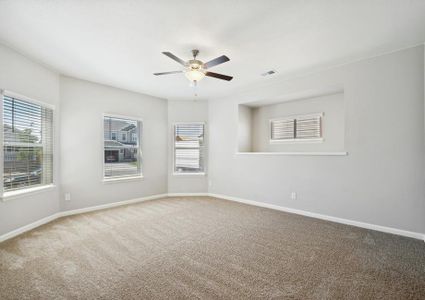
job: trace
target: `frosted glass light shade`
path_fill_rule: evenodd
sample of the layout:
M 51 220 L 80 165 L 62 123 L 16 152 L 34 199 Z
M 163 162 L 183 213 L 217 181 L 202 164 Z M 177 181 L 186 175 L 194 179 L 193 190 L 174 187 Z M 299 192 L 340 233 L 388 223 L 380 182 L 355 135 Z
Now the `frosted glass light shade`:
M 205 77 L 205 73 L 199 70 L 190 70 L 185 72 L 185 76 L 191 81 L 199 81 L 203 78 Z

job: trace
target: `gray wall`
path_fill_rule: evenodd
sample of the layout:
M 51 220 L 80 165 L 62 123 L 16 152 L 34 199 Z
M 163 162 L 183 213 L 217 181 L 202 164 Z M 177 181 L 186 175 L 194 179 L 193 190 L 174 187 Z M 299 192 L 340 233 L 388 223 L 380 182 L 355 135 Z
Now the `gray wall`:
M 74 209 L 138 198 L 151 195 L 167 193 L 167 104 L 166 100 L 114 88 L 68 77 L 61 77 L 60 84 L 61 106 L 61 136 L 66 137 L 61 140 L 61 206 L 63 210 Z M 142 164 L 143 180 L 110 182 L 103 183 L 103 113 L 120 115 L 138 118 L 143 120 L 142 143 Z M 71 201 L 64 201 L 64 193 L 71 193 Z
M 253 151 L 253 134 L 254 136 L 253 129 L 253 112 L 254 108 L 241 104 L 238 108 L 238 137 L 237 135 L 238 141 L 238 151 L 243 152 L 249 152 Z
M 54 138 L 59 144 L 59 132 L 58 119 L 60 110 L 59 103 L 59 75 L 47 69 L 6 47 L 0 45 L 0 88 L 8 90 L 31 98 L 55 106 L 55 129 Z M 0 202 L 0 235 L 43 218 L 51 215 L 59 211 L 59 188 L 59 187 L 36 194 L 27 195 L 12 199 L 5 202 Z M 57 146 L 54 150 L 54 180 L 57 184 L 59 180 L 58 172 L 59 170 L 59 152 Z
M 208 173 L 208 102 L 204 101 L 173 101 L 169 100 L 168 103 L 168 153 L 168 193 L 206 193 L 208 189 L 208 180 L 207 182 Z M 205 155 L 206 163 L 205 165 L 206 169 L 206 175 L 194 175 L 182 174 L 174 175 L 173 173 L 174 147 L 173 143 L 174 141 L 174 124 L 180 122 L 205 122 L 206 151 Z
M 304 151 L 308 152 L 320 151 L 324 152 L 339 151 L 344 151 L 344 132 L 345 128 L 344 107 L 344 97 L 343 93 L 336 93 L 336 94 L 278 103 L 264 106 L 254 107 L 252 113 L 252 150 L 259 152 L 279 152 Z M 295 142 L 276 144 L 270 144 L 270 131 L 269 120 L 294 115 L 304 115 L 313 113 L 324 113 L 322 120 L 323 141 L 310 143 L 306 142 L 299 143 Z
M 210 192 L 232 196 L 364 222 L 418 232 L 425 233 L 424 157 L 425 150 L 424 137 L 424 47 L 420 46 L 289 80 L 271 79 L 268 84 L 242 91 L 235 96 L 209 101 L 210 145 Z M 283 98 L 288 95 L 309 90 L 319 90 L 333 86 L 344 87 L 345 109 L 345 149 L 349 152 L 349 156 L 300 156 L 247 154 L 237 156 L 238 104 L 270 98 Z M 298 192 L 298 200 L 290 200 L 291 191 Z
M 210 181 L 209 192 L 233 196 L 365 222 L 425 233 L 425 198 L 424 71 L 424 47 L 417 47 L 290 80 L 272 79 L 266 84 L 243 91 L 229 98 L 200 103 L 188 102 L 170 102 L 160 99 L 71 78 L 63 77 L 5 47 L 0 46 L 0 87 L 48 103 L 55 105 L 55 183 L 61 187 L 0 203 L 0 235 L 63 210 L 85 207 L 169 192 L 205 192 Z M 325 89 L 334 86 L 342 86 L 344 90 L 345 110 L 345 150 L 349 152 L 349 156 L 288 156 L 276 154 L 270 155 L 237 155 L 238 139 L 238 104 L 265 99 L 282 99 L 294 94 Z M 143 136 L 144 180 L 106 184 L 102 183 L 102 116 L 104 112 L 140 117 L 144 122 Z M 207 121 L 207 135 L 210 163 L 207 169 L 208 177 L 172 177 L 171 148 L 166 146 L 172 141 L 172 123 L 181 121 Z M 65 191 L 71 193 L 71 202 L 63 201 Z M 292 190 L 298 193 L 298 200 L 289 200 Z

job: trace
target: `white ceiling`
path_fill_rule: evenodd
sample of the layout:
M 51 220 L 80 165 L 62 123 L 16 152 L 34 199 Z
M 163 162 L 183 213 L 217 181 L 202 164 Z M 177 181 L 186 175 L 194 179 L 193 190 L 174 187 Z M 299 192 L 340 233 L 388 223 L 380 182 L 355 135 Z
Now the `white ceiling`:
M 285 0 L 226 0 L 201 1 L 197 0 L 90 0 L 0 0 L 0 42 L 34 59 L 47 65 L 63 74 L 130 90 L 171 99 L 193 99 L 194 92 L 183 74 L 155 77 L 152 72 L 179 70 L 180 65 L 163 55 L 161 51 L 169 51 L 186 60 L 190 58 L 190 50 L 194 48 L 200 49 L 199 59 L 206 61 L 223 54 L 227 55 L 231 61 L 216 67 L 212 71 L 235 76 L 232 82 L 228 82 L 210 78 L 203 79 L 198 86 L 199 99 L 228 95 L 246 86 L 266 81 L 260 74 L 271 69 L 278 70 L 278 77 L 314 68 L 347 62 L 419 44 L 425 42 L 425 0 L 419 0 Z

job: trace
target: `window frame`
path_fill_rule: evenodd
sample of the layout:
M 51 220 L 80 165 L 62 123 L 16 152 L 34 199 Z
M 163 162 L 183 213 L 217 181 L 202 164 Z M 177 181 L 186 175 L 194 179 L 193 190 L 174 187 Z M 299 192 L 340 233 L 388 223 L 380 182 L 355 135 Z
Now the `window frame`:
M 52 110 L 52 135 L 51 139 L 52 145 L 52 164 L 51 168 L 52 176 L 52 182 L 50 183 L 26 187 L 10 191 L 4 191 L 4 143 L 4 129 L 0 130 L 0 157 L 3 159 L 0 159 L 0 200 L 5 201 L 31 194 L 36 194 L 41 192 L 50 190 L 56 187 L 57 180 L 56 171 L 57 158 L 56 155 L 56 141 L 55 136 L 57 120 L 56 108 L 55 105 L 41 101 L 4 89 L 0 89 L 0 95 L 1 99 L 0 104 L 0 122 L 3 127 L 3 118 L 4 108 L 3 106 L 4 96 L 9 97 L 28 102 L 32 104 L 39 105 L 45 108 Z
M 324 112 L 319 112 L 321 113 L 315 113 L 301 114 L 291 115 L 275 118 L 269 119 L 268 133 L 269 139 L 269 143 L 272 144 L 294 144 L 317 143 L 321 143 L 324 141 L 323 132 L 323 122 Z M 297 137 L 290 139 L 272 139 L 272 125 L 273 121 L 278 121 L 288 119 L 292 119 L 297 120 L 297 118 L 304 118 L 306 117 L 320 117 L 321 119 L 321 123 L 320 127 L 321 131 L 321 137 L 317 138 L 295 138 Z
M 102 132 L 101 146 L 102 156 L 101 154 L 102 162 L 101 160 L 102 166 L 102 172 L 101 177 L 103 183 L 112 183 L 126 181 L 136 181 L 144 179 L 143 170 L 143 161 L 142 148 L 143 140 L 142 142 L 143 130 L 143 118 L 139 117 L 127 115 L 123 115 L 112 113 L 103 113 L 101 117 L 101 129 L 102 127 L 101 134 Z M 105 177 L 105 158 L 104 139 L 105 141 L 104 132 L 104 117 L 110 117 L 115 118 L 126 119 L 138 122 L 139 128 L 139 132 L 137 144 L 138 154 L 137 152 L 137 157 L 140 164 L 140 174 L 135 175 L 121 176 L 117 176 Z M 117 131 L 117 142 L 119 135 Z
M 172 175 L 175 176 L 206 176 L 207 172 L 206 155 L 206 149 L 207 143 L 205 138 L 206 134 L 206 122 L 201 122 L 197 121 L 195 122 L 174 122 L 172 125 L 172 146 L 173 144 L 172 153 Z M 176 131 L 175 129 L 177 125 L 184 125 L 186 124 L 202 124 L 203 126 L 204 143 L 203 145 L 204 157 L 203 155 L 204 160 L 203 162 L 204 170 L 201 172 L 176 172 L 175 163 L 176 147 L 175 143 L 176 135 Z

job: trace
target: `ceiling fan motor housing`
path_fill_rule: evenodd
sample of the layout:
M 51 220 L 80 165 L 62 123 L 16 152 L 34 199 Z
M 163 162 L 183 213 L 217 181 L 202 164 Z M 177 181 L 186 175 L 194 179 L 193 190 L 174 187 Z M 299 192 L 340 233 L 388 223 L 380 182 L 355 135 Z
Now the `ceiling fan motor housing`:
M 188 68 L 191 70 L 199 70 L 199 71 L 203 70 L 203 62 L 199 60 L 193 59 L 194 60 L 189 60 L 188 63 Z

